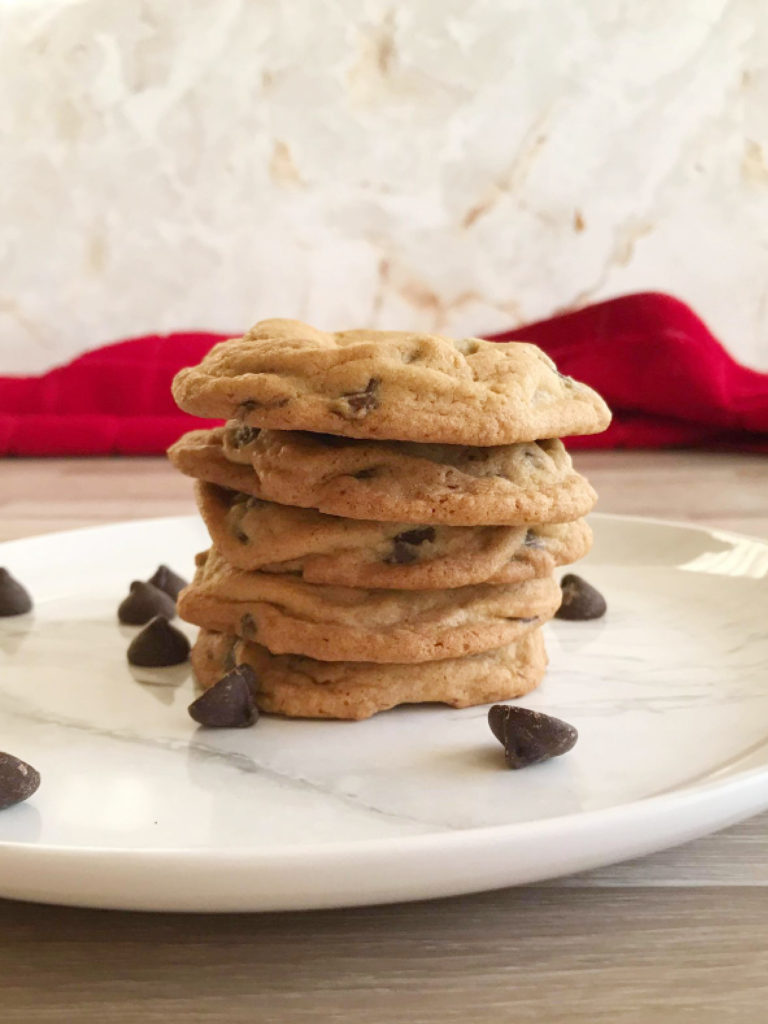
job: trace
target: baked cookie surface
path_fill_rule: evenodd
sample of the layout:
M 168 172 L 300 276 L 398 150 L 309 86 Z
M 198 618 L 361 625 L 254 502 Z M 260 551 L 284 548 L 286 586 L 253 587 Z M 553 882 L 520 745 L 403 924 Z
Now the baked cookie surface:
M 172 463 L 187 475 L 282 504 L 308 508 L 346 518 L 396 522 L 477 526 L 569 522 L 588 514 L 597 498 L 589 482 L 575 470 L 562 442 L 556 439 L 494 447 L 475 447 L 404 442 L 360 441 L 331 435 L 257 429 L 230 424 L 225 427 L 188 432 L 168 450 Z
M 178 614 L 187 621 L 210 630 L 237 635 L 246 640 L 258 642 L 275 654 L 294 653 L 325 661 L 358 661 L 412 663 L 455 658 L 507 645 L 552 617 L 561 603 L 561 590 L 551 575 L 511 585 L 484 584 L 450 590 L 413 591 L 336 587 L 310 584 L 290 576 L 240 570 L 228 564 L 214 548 L 198 556 L 195 580 L 178 595 Z
M 277 504 L 204 482 L 196 482 L 196 500 L 215 547 L 225 560 L 238 569 L 294 575 L 310 583 L 372 588 L 417 590 L 461 587 L 481 583 L 514 583 L 551 573 L 555 567 L 578 560 L 589 551 L 593 534 L 584 519 L 562 524 L 511 527 L 505 526 L 468 527 L 346 519 L 307 509 Z
M 259 322 L 242 337 L 218 343 L 197 366 L 180 370 L 173 383 L 173 396 L 181 408 L 200 417 L 238 419 L 248 424 L 282 430 L 304 430 L 370 439 L 389 439 L 464 445 L 504 445 L 544 438 L 600 432 L 610 423 L 610 412 L 601 397 L 589 387 L 559 373 L 551 360 L 536 346 L 522 342 L 489 342 L 474 338 L 455 340 L 435 334 L 366 330 L 326 333 L 297 320 L 273 319 Z
M 261 645 L 246 642 L 235 636 L 202 630 L 190 654 L 193 668 L 201 686 L 209 688 L 236 665 L 246 663 L 252 667 L 257 677 L 255 700 L 262 711 L 294 717 L 350 719 L 359 720 L 401 704 L 428 702 L 439 702 L 459 708 L 511 699 L 528 693 L 538 685 L 546 670 L 547 658 L 540 629 L 529 632 L 515 644 L 460 659 L 414 665 L 355 662 L 325 662 L 294 655 L 274 655 Z

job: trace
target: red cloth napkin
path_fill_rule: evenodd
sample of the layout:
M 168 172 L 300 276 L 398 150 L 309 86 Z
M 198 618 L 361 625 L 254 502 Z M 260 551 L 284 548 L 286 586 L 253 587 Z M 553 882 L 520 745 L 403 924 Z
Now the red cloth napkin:
M 535 342 L 553 357 L 562 371 L 595 387 L 614 411 L 614 423 L 604 434 L 572 440 L 572 447 L 655 447 L 681 445 L 723 446 L 768 451 L 768 376 L 737 364 L 692 311 L 680 301 L 662 294 L 646 293 L 622 297 L 495 336 L 494 340 L 522 339 Z M 170 395 L 170 381 L 179 368 L 198 362 L 213 343 L 228 335 L 179 333 L 168 336 L 149 336 L 119 343 L 85 354 L 68 365 L 34 378 L 0 378 L 0 454 L 29 455 L 150 454 L 163 452 L 182 432 L 210 422 L 198 420 L 177 410 Z
M 494 340 L 526 339 L 540 346 L 554 359 L 561 371 L 589 384 L 603 396 L 615 414 L 610 428 L 602 434 L 569 440 L 569 448 L 646 448 L 680 446 L 727 447 L 768 451 L 768 374 L 751 370 L 737 363 L 688 306 L 667 294 L 643 293 L 618 298 L 494 336 Z

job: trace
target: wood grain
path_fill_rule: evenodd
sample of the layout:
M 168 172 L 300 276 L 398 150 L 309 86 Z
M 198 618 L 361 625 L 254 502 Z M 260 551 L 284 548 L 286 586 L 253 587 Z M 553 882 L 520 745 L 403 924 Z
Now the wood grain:
M 193 916 L 108 913 L 0 902 L 0 1022 L 229 1022 L 365 1024 L 524 1022 L 607 1024 L 759 1022 L 767 1018 L 768 976 L 768 815 L 721 833 L 645 859 L 538 886 L 430 903 L 309 914 Z M 0 464 L 0 540 L 120 519 L 191 513 L 191 484 L 159 459 L 85 459 L 81 460 L 6 460 Z M 664 453 L 581 453 L 575 460 L 600 491 L 600 510 L 698 521 L 768 537 L 768 459 L 750 454 Z
M 1 908 L 0 973 L 4 1022 L 141 1022 L 155 1024 L 181 1021 L 274 1024 L 452 1024 L 528 1024 L 684 1024 L 759 1024 L 768 992 L 768 890 L 720 890 L 585 891 L 526 888 L 437 902 L 344 911 L 214 917 L 112 913 L 6 904 Z

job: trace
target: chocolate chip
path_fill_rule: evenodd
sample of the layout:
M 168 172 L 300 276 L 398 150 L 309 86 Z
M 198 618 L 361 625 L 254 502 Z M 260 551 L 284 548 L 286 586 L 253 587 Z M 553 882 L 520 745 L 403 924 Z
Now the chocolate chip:
M 245 613 L 241 618 L 240 622 L 241 634 L 244 639 L 249 640 L 255 639 L 257 632 L 257 625 L 253 616 L 249 613 Z
M 239 728 L 251 726 L 257 721 L 259 714 L 253 696 L 256 685 L 256 676 L 248 664 L 241 664 L 221 678 L 215 685 L 205 692 L 190 705 L 188 711 L 191 717 L 201 725 L 211 728 Z
M 157 615 L 161 615 L 170 620 L 176 615 L 175 600 L 152 583 L 140 581 L 133 581 L 130 586 L 130 593 L 120 604 L 117 612 L 119 621 L 124 624 L 135 625 L 144 625 Z
M 419 554 L 416 549 L 421 543 L 435 541 L 435 529 L 431 527 L 421 527 L 398 534 L 394 539 L 392 552 L 386 560 L 387 563 L 404 564 L 410 564 L 418 560 Z
M 599 618 L 604 615 L 607 609 L 606 601 L 599 591 L 576 574 L 567 574 L 561 579 L 562 599 L 560 607 L 556 613 L 557 618 L 569 620 L 589 620 Z
M 150 578 L 148 582 L 170 596 L 175 602 L 181 590 L 188 585 L 188 581 L 181 577 L 170 569 L 167 565 L 161 564 Z
M 3 617 L 24 614 L 32 609 L 32 601 L 28 591 L 4 568 L 0 568 L 0 616 Z
M 506 763 L 510 769 L 519 769 L 564 754 L 574 746 L 578 738 L 578 733 L 575 727 L 562 720 L 542 713 L 519 707 L 497 704 L 490 708 L 488 714 L 489 725 L 495 737 L 504 745 Z
M 180 664 L 187 660 L 190 652 L 190 645 L 186 636 L 179 630 L 169 624 L 167 618 L 157 615 L 132 640 L 127 651 L 127 659 L 131 665 L 145 667 L 165 667 Z
M 505 725 L 507 718 L 507 713 L 512 709 L 505 704 L 494 704 L 487 713 L 488 723 L 493 734 L 500 743 L 504 745 L 506 741 Z
M 535 529 L 528 529 L 525 536 L 524 543 L 526 547 L 537 549 L 543 549 L 545 545 L 541 537 L 536 533 Z
M 376 394 L 380 381 L 376 378 L 371 378 L 363 391 L 344 394 L 342 397 L 349 411 L 353 414 L 353 418 L 364 418 L 369 412 L 378 407 L 379 403 Z
M 236 413 L 241 418 L 258 409 L 272 409 L 284 407 L 290 402 L 290 396 L 285 396 L 263 401 L 251 399 L 241 402 Z
M 8 753 L 0 752 L 0 811 L 25 800 L 35 793 L 40 783 L 40 776 L 37 770 L 22 760 Z
M 259 429 L 244 424 L 239 426 L 231 433 L 230 438 L 231 442 L 235 448 L 241 448 L 255 441 L 259 433 Z
M 420 545 L 425 542 L 434 542 L 436 534 L 434 527 L 428 526 L 405 531 L 397 535 L 395 539 L 410 545 Z
M 418 560 L 419 555 L 417 550 L 413 546 L 396 539 L 393 544 L 392 550 L 390 554 L 384 561 L 388 564 L 410 564 Z

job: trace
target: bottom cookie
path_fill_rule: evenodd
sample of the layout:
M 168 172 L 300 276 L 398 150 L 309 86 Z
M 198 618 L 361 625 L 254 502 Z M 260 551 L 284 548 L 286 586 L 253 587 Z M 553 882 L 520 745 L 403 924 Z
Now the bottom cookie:
M 212 686 L 238 663 L 252 666 L 258 681 L 256 701 L 262 711 L 293 717 L 361 720 L 400 704 L 431 702 L 444 703 L 457 708 L 496 702 L 521 696 L 533 690 L 541 680 L 546 669 L 547 657 L 541 630 L 536 629 L 506 647 L 462 658 L 416 664 L 387 664 L 352 662 L 324 662 L 297 655 L 273 655 L 264 647 L 227 634 L 201 630 L 190 657 L 196 675 L 204 690 Z

